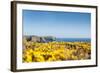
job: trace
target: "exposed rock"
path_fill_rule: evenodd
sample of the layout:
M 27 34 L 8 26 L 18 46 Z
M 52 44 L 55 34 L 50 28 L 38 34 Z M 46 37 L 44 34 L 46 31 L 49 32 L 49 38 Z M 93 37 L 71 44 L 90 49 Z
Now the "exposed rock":
M 34 42 L 40 42 L 41 41 L 40 37 L 36 36 L 31 36 L 31 41 Z
M 41 37 L 33 35 L 31 36 L 24 36 L 24 40 L 28 41 L 37 42 L 51 42 L 56 40 L 56 38 L 52 36 L 47 36 Z

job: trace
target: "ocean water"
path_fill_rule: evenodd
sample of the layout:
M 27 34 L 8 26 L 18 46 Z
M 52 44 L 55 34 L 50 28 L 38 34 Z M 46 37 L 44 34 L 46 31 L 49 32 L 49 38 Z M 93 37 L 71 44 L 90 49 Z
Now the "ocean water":
M 68 42 L 91 42 L 91 38 L 56 38 L 56 41 L 61 42 L 61 41 Z

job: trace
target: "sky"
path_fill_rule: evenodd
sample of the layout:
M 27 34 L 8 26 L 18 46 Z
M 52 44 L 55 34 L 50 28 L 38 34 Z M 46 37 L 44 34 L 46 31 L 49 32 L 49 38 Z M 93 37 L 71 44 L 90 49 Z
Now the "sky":
M 91 36 L 91 15 L 90 13 L 70 12 L 64 12 L 48 11 L 43 11 L 27 10 L 23 10 L 23 35 L 30 35 L 45 36 L 52 36 L 60 38 L 90 38 Z

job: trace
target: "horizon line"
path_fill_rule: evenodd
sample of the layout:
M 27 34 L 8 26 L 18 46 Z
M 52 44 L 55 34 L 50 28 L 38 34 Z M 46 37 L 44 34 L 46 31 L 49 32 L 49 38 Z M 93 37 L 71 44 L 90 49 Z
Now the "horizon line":
M 49 36 L 57 38 L 92 38 L 90 37 L 59 37 L 48 35 Z M 44 36 L 33 35 L 22 35 L 25 36 L 35 36 L 42 37 L 46 37 Z

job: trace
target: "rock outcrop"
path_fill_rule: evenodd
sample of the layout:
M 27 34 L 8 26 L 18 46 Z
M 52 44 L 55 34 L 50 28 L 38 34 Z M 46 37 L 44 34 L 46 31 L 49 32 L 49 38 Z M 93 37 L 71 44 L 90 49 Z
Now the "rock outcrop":
M 37 42 L 43 42 L 43 43 L 47 42 L 51 42 L 56 40 L 56 38 L 52 36 L 47 36 L 41 37 L 33 35 L 31 36 L 24 36 L 24 40 L 28 41 Z

